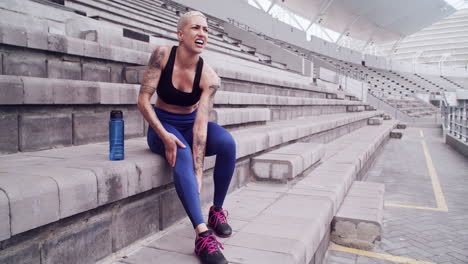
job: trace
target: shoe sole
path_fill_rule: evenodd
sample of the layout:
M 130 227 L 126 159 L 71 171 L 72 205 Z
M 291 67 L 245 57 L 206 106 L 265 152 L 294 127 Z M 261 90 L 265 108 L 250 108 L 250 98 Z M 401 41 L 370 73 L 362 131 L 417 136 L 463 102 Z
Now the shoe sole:
M 200 262 L 201 261 L 200 257 L 196 252 L 195 250 L 193 253 L 197 258 Z M 228 264 L 229 262 L 228 263 L 227 259 L 225 263 Z

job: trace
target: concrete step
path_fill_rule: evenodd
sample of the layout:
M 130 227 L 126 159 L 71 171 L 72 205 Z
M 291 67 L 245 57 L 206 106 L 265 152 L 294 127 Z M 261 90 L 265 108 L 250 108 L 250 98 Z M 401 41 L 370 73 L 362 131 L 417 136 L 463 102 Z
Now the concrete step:
M 401 129 L 395 129 L 390 132 L 390 137 L 393 138 L 397 139 L 401 139 L 403 135 L 403 130 Z
M 221 60 L 221 57 L 228 59 L 228 57 L 218 55 L 218 58 L 212 57 L 215 61 L 212 60 L 211 62 L 221 61 L 222 67 L 215 65 L 213 66 L 218 74 L 222 79 L 222 89 L 227 91 L 236 92 L 252 92 L 261 94 L 303 97 L 325 98 L 330 95 L 329 99 L 333 99 L 330 91 L 320 89 L 312 84 L 287 81 L 283 78 L 279 79 L 275 78 L 276 75 L 286 75 L 291 72 L 282 71 L 270 67 L 271 70 L 275 70 L 275 72 L 270 72 L 266 75 L 263 74 L 268 69 L 261 66 L 243 62 L 247 68 L 234 67 L 235 62 L 232 60 Z M 123 69 L 123 78 L 127 84 L 140 84 L 143 79 L 144 73 L 146 66 L 128 66 Z M 230 65 L 230 68 L 225 67 L 225 65 Z
M 338 99 L 342 100 L 346 99 L 346 94 L 343 92 L 337 92 L 336 95 L 337 95 L 336 99 Z
M 363 105 L 355 105 L 351 106 L 348 106 L 347 108 L 347 112 L 361 112 L 365 110 L 365 106 Z
M 232 226 L 234 231 L 232 237 L 220 239 L 226 249 L 222 252 L 231 263 L 256 263 L 260 264 L 281 263 L 302 264 L 321 263 L 330 241 L 330 229 L 331 223 L 355 178 L 364 170 L 373 157 L 375 152 L 388 137 L 389 130 L 396 124 L 392 121 L 388 121 L 383 126 L 375 127 L 366 126 L 340 138 L 341 142 L 354 142 L 350 146 L 339 149 L 327 149 L 331 157 L 294 185 L 281 185 L 269 183 L 250 183 L 240 190 L 229 195 L 223 207 L 229 211 L 229 222 Z M 194 236 L 193 229 L 186 218 L 164 232 L 147 239 L 140 247 L 134 249 L 130 254 L 122 253 L 123 258 L 118 255 L 113 259 L 114 263 L 121 261 L 131 264 L 149 264 L 156 260 L 168 258 L 185 263 L 199 263 L 193 255 L 193 246 Z M 361 156 L 368 156 L 368 160 L 361 160 Z M 359 163 L 362 167 L 354 167 Z M 336 144 L 333 140 L 330 145 Z
M 153 3 L 155 2 L 150 2 L 138 1 L 132 0 L 134 1 L 111 1 L 109 2 L 113 2 L 117 3 L 122 6 L 126 6 L 130 8 L 130 10 L 133 10 L 139 12 L 144 12 L 155 19 L 162 19 L 168 21 L 168 22 L 177 23 L 178 19 L 178 16 L 172 11 L 168 9 L 163 8 L 159 5 Z
M 12 236 L 103 205 L 129 197 L 172 182 L 171 174 L 165 161 L 160 157 L 151 153 L 148 149 L 145 138 L 126 140 L 126 160 L 117 162 L 108 161 L 108 143 L 102 143 L 17 154 L 0 156 L 0 187 L 9 196 L 9 203 L 4 205 L 10 209 L 5 212 L 11 212 L 10 216 L 14 221 L 5 221 L 2 225 L 10 226 Z M 293 120 L 271 122 L 263 126 L 233 131 L 232 134 L 236 142 L 236 155 L 238 159 L 249 156 L 287 142 L 299 139 L 372 117 L 377 113 L 340 114 Z M 208 157 L 205 163 L 205 171 L 214 167 L 215 157 Z M 31 209 L 30 203 L 35 203 L 35 210 Z M 20 190 L 26 188 L 31 191 L 25 192 Z M 27 168 L 21 164 L 28 164 Z M 84 196 L 79 199 L 72 198 Z
M 165 38 L 176 40 L 176 34 L 177 30 L 175 22 L 168 21 L 164 19 L 158 19 L 160 23 L 154 23 L 154 19 L 148 16 L 134 10 L 134 9 L 125 7 L 117 4 L 109 5 L 109 3 L 99 3 L 98 1 L 80 0 L 75 0 L 72 2 L 67 2 L 67 6 L 82 10 L 95 17 L 97 17 L 101 20 L 117 25 L 144 32 L 159 33 Z M 227 42 L 225 42 L 221 39 L 212 38 L 210 41 L 212 48 L 217 47 L 221 50 L 226 49 L 238 56 L 248 59 L 251 56 L 247 56 L 241 52 L 240 48 Z M 108 34 L 107 32 L 97 29 L 102 34 Z
M 220 67 L 214 67 L 218 74 L 222 79 L 222 89 L 233 92 L 256 92 L 258 89 L 258 93 L 272 95 L 280 95 L 282 96 L 289 95 L 297 97 L 309 97 L 334 99 L 338 102 L 344 100 L 336 100 L 336 97 L 333 91 L 321 89 L 311 84 L 285 81 L 284 79 L 275 79 L 276 74 L 285 74 L 288 72 L 282 72 L 270 73 L 273 75 L 266 76 L 262 76 L 250 69 L 256 65 L 249 65 L 250 71 L 232 66 L 232 68 Z M 128 66 L 123 68 L 123 78 L 127 84 L 140 84 L 143 79 L 145 68 L 145 66 Z M 356 100 L 350 100 L 346 99 L 345 101 L 361 102 Z M 226 61 L 225 65 L 233 62 L 230 61 Z M 264 88 L 263 85 L 269 85 Z M 249 83 L 254 84 L 256 85 L 249 85 Z M 283 88 L 289 88 L 286 90 Z
M 106 104 L 136 104 L 139 90 L 139 85 L 134 84 L 99 82 L 59 79 L 30 77 L 24 76 L 0 75 L 0 92 L 5 95 L 0 98 L 0 104 Z M 326 105 L 346 105 L 356 107 L 363 109 L 363 103 L 359 101 L 342 100 L 274 95 L 260 94 L 244 93 L 224 91 L 219 91 L 215 98 L 215 105 Z M 157 96 L 153 96 L 152 102 L 155 102 Z
M 0 31 L 2 35 L 0 43 L 21 47 L 25 47 L 35 50 L 44 50 L 54 52 L 54 54 L 64 54 L 82 57 L 88 57 L 102 60 L 123 63 L 129 63 L 135 65 L 147 65 L 151 50 L 154 50 L 155 43 L 166 45 L 176 44 L 175 33 L 160 33 L 164 38 L 150 36 L 150 43 L 133 40 L 123 37 L 121 33 L 121 27 L 78 16 L 78 18 L 67 20 L 67 26 L 70 36 L 65 36 L 64 30 L 61 34 L 56 34 L 34 28 L 21 27 L 0 23 Z M 244 79 L 248 77 L 247 81 L 261 80 L 260 83 L 270 80 L 277 79 L 273 82 L 268 82 L 269 84 L 299 88 L 313 89 L 308 77 L 257 63 L 258 58 L 241 52 L 237 52 L 215 45 L 208 46 L 204 56 L 222 77 L 228 76 L 232 79 Z M 95 30 L 99 36 L 97 42 L 81 39 L 82 31 Z M 37 62 L 32 64 L 30 58 L 24 62 L 27 68 L 47 67 L 46 58 L 38 54 L 37 60 L 42 60 L 42 66 Z M 225 65 L 229 65 L 231 69 L 224 69 Z M 324 90 L 315 88 L 316 91 L 327 92 Z M 47 71 L 43 70 L 42 75 L 46 75 Z
M 407 125 L 408 124 L 402 123 L 398 123 L 396 126 L 397 129 L 406 129 Z
M 376 117 L 368 119 L 368 125 L 381 125 L 383 121 L 383 118 L 379 117 Z
M 139 89 L 138 85 L 133 84 L 42 78 L 23 76 L 0 75 L 0 103 L 11 106 L 16 111 L 7 111 L 1 124 L 13 128 L 7 131 L 7 142 L 0 147 L 0 153 L 13 153 L 19 151 L 33 151 L 60 146 L 79 145 L 105 141 L 108 136 L 107 130 L 103 124 L 107 124 L 110 110 L 117 108 L 123 111 L 126 124 L 126 137 L 142 137 L 147 129 L 147 124 L 143 119 L 136 106 Z M 357 105 L 363 103 L 356 101 L 316 98 L 309 98 L 305 96 L 293 96 L 297 89 L 282 87 L 278 92 L 282 89 L 291 91 L 291 96 L 246 93 L 219 91 L 215 99 L 215 109 L 219 109 L 212 113 L 211 120 L 222 125 L 239 125 L 246 123 L 264 122 L 270 120 L 279 120 L 292 119 L 304 116 L 343 113 L 347 105 Z M 151 102 L 155 103 L 157 96 L 152 96 Z M 21 111 L 24 107 L 28 107 L 28 111 Z M 260 92 L 264 90 L 256 84 Z M 304 93 L 311 93 L 306 90 L 300 90 Z M 47 115 L 42 114 L 47 108 Z M 35 136 L 30 135 L 34 129 Z M 248 91 L 252 87 L 244 87 Z M 231 87 L 236 86 L 230 82 Z M 233 107 L 237 109 L 226 110 Z
M 363 120 L 367 122 L 367 119 L 380 114 L 380 112 L 365 112 L 361 113 L 351 114 L 348 113 L 317 116 L 314 117 L 300 118 L 293 120 L 276 121 L 270 122 L 265 126 L 261 126 L 248 129 L 233 131 L 232 133 L 235 138 L 238 145 L 237 153 L 238 157 L 246 156 L 293 140 L 297 140 L 319 132 L 320 131 L 325 131 L 358 121 Z
M 129 23 L 133 22 L 138 22 L 142 24 L 141 26 L 146 25 L 155 28 L 168 28 L 164 30 L 175 32 L 177 31 L 174 19 L 169 19 L 165 17 L 160 17 L 154 16 L 155 12 L 148 14 L 147 9 L 139 9 L 136 5 L 131 8 L 127 7 L 118 3 L 113 3 L 110 1 L 104 1 L 74 0 L 72 1 L 66 1 L 66 6 L 85 11 L 90 16 L 106 16 L 114 20 L 123 22 L 128 20 Z M 155 20 L 160 23 L 154 23 Z M 167 10 L 167 14 L 171 12 Z
M 271 120 L 271 113 L 270 109 L 266 108 L 214 108 L 210 113 L 209 120 L 218 124 L 222 126 L 245 124 L 256 122 L 265 122 Z
M 261 180 L 269 180 L 278 181 L 285 183 L 289 180 L 291 180 L 303 173 L 308 168 L 319 161 L 324 155 L 325 150 L 323 144 L 305 143 L 294 143 L 252 158 L 252 172 L 255 177 Z
M 359 107 L 363 107 L 363 103 L 359 101 L 341 100 L 336 99 L 314 98 L 301 97 L 285 96 L 275 95 L 261 94 L 257 94 L 253 97 L 251 93 L 243 93 L 224 91 L 220 91 L 218 92 L 215 100 L 215 104 L 224 105 L 298 105 L 296 106 L 305 105 L 343 105 Z
M 370 105 L 365 105 L 365 111 L 373 111 L 377 110 L 374 106 Z
M 99 21 L 79 17 L 75 19 L 70 19 L 67 23 L 71 36 L 65 36 L 63 32 L 60 34 L 55 34 L 33 28 L 20 27 L 7 24 L 0 23 L 0 31 L 2 35 L 0 42 L 4 44 L 35 49 L 51 51 L 56 53 L 98 59 L 123 63 L 130 63 L 134 65 L 146 65 L 148 61 L 151 51 L 154 50 L 155 43 L 170 45 L 175 43 L 176 37 L 166 32 L 158 33 L 167 39 L 162 39 L 150 36 L 150 43 L 147 43 L 126 38 L 116 32 L 123 31 L 119 27 L 108 23 L 104 24 Z M 230 59 L 243 58 L 243 61 L 248 60 L 259 61 L 253 56 L 248 56 L 242 52 L 233 51 L 217 45 L 213 45 L 206 48 L 210 52 L 214 52 L 218 57 L 236 57 Z M 81 39 L 82 31 L 87 30 L 95 30 L 99 36 L 98 38 L 99 42 Z M 34 63 L 26 60 L 26 65 L 30 67 L 38 67 L 38 62 Z M 263 65 L 253 62 L 258 67 L 264 67 Z M 43 68 L 47 65 L 44 57 Z
M 0 23 L 0 31 L 3 35 L 0 39 L 0 43 L 20 47 L 49 51 L 56 53 L 63 54 L 101 59 L 111 61 L 130 63 L 136 65 L 146 65 L 150 56 L 149 49 L 149 44 L 138 41 L 130 41 L 132 48 L 127 48 L 115 45 L 117 43 L 105 43 L 101 44 L 96 42 L 67 36 L 63 34 L 57 34 L 41 31 L 34 28 L 29 28 L 21 27 Z
M 385 185 L 379 183 L 355 181 L 349 190 L 338 212 L 335 216 L 332 222 L 332 227 L 331 240 L 335 243 L 343 246 L 366 250 L 371 250 L 375 247 L 375 242 L 381 240 L 383 224 L 384 199 Z

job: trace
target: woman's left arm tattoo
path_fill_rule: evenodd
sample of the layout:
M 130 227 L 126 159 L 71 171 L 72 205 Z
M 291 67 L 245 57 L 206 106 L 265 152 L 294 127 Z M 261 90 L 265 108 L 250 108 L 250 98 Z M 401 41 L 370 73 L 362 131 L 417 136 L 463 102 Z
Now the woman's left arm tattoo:
M 209 102 L 202 103 L 199 105 L 198 114 L 201 114 L 207 121 L 202 124 L 198 125 L 202 126 L 197 129 L 199 133 L 194 133 L 193 155 L 194 157 L 194 168 L 197 175 L 202 175 L 203 171 L 204 161 L 206 146 L 207 128 L 207 124 L 209 113 L 213 105 L 214 97 L 216 93 L 220 86 L 219 84 L 214 84 L 209 86 Z

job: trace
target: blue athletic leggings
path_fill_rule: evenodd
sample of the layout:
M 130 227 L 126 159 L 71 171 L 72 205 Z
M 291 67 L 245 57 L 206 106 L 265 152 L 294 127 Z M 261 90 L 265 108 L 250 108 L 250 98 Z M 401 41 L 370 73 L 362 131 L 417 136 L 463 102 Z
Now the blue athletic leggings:
M 176 161 L 174 169 L 174 182 L 177 193 L 192 223 L 194 228 L 204 222 L 201 209 L 198 191 L 198 185 L 195 177 L 193 160 L 191 147 L 193 142 L 193 127 L 197 110 L 190 114 L 175 114 L 154 107 L 157 116 L 165 129 L 176 136 L 186 147 L 185 149 L 180 147 L 177 150 Z M 207 131 L 206 156 L 217 155 L 214 171 L 214 205 L 218 207 L 222 207 L 234 171 L 236 158 L 236 149 L 235 142 L 231 134 L 222 127 L 209 121 Z M 151 127 L 148 128 L 147 141 L 151 151 L 165 157 L 165 150 L 163 142 Z

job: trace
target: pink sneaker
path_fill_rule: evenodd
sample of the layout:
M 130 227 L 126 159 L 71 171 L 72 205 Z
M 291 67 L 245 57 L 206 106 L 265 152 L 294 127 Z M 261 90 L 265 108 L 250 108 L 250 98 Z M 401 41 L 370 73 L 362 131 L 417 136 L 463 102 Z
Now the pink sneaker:
M 230 226 L 227 222 L 228 211 L 221 208 L 213 205 L 210 209 L 209 213 L 208 222 L 208 227 L 210 227 L 214 231 L 217 236 L 222 237 L 227 237 L 231 236 L 232 232 L 232 228 Z
M 228 264 L 228 262 L 225 258 L 220 249 L 224 249 L 221 243 L 217 241 L 216 237 L 213 234 L 213 230 L 207 230 L 207 231 L 200 233 L 197 238 L 195 242 L 195 248 L 194 252 L 200 259 L 203 264 Z

